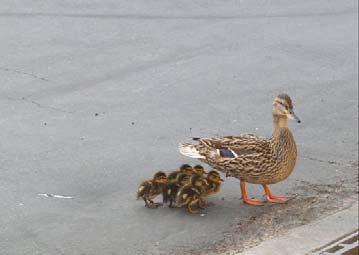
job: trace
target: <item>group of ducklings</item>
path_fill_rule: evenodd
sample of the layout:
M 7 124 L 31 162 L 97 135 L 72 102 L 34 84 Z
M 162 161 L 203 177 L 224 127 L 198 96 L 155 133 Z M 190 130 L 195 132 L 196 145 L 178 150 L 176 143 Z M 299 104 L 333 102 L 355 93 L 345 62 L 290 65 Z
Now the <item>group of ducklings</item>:
M 147 208 L 156 208 L 164 204 L 160 203 L 155 203 L 153 199 L 162 194 L 163 199 L 163 203 L 169 202 L 169 207 L 173 208 L 176 207 L 187 207 L 188 212 L 193 213 L 198 213 L 203 209 L 210 204 L 202 198 L 219 192 L 222 180 L 218 172 L 213 170 L 207 173 L 206 172 L 202 165 L 197 165 L 193 167 L 187 164 L 182 164 L 179 169 L 168 174 L 168 175 L 164 172 L 160 171 L 156 173 L 152 179 L 142 182 L 139 187 L 137 193 L 137 199 L 143 199 Z M 197 210 L 193 208 L 197 206 Z

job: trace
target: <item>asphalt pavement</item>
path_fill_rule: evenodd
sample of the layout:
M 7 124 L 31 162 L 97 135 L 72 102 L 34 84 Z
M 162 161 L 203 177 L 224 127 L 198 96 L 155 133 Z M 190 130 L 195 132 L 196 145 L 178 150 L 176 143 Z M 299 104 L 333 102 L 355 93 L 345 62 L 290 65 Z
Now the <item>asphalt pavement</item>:
M 10 1 L 0 0 L 0 252 L 7 255 L 38 254 L 94 255 L 103 254 L 215 254 L 231 251 L 243 251 L 292 228 L 307 224 L 351 205 L 357 200 L 358 156 L 358 1 L 345 0 L 263 1 L 244 0 L 240 1 L 120 1 L 116 0 L 76 1 Z M 247 132 L 270 136 L 272 129 L 271 103 L 276 95 L 285 92 L 293 98 L 295 110 L 303 123 L 290 125 L 297 142 L 299 157 L 294 173 L 285 181 L 273 186 L 273 192 L 296 197 L 285 205 L 246 206 L 240 201 L 239 180 L 227 178 L 220 193 L 209 199 L 213 203 L 204 216 L 190 216 L 184 210 L 165 207 L 152 211 L 135 199 L 137 187 L 142 180 L 150 178 L 156 170 L 174 171 L 181 163 L 199 163 L 179 154 L 177 147 L 179 142 L 187 142 L 191 136 L 234 135 Z M 262 191 L 258 185 L 248 185 L 251 196 L 262 197 Z

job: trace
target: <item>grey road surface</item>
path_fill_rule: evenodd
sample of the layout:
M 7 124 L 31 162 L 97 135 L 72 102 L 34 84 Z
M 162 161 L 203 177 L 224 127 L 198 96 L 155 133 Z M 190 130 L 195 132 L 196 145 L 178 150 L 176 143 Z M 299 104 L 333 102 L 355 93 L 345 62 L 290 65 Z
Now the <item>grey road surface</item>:
M 136 0 L 54 1 L 0 0 L 0 254 L 8 255 L 37 254 L 95 255 L 102 254 L 213 254 L 229 251 L 240 251 L 271 237 L 350 205 L 355 199 L 358 161 L 358 25 L 357 0 L 254 1 L 250 0 L 234 1 L 152 1 Z M 290 94 L 303 124 L 290 124 L 298 143 L 299 157 L 294 174 L 284 182 L 273 186 L 274 192 L 296 197 L 286 205 L 245 206 L 240 200 L 238 179 L 226 178 L 222 191 L 210 199 L 215 205 L 208 209 L 205 216 L 190 216 L 184 210 L 165 207 L 154 210 L 147 209 L 135 197 L 137 185 L 158 170 L 173 170 L 183 163 L 198 163 L 180 155 L 177 149 L 178 142 L 188 141 L 190 136 L 232 135 L 249 132 L 270 136 L 272 130 L 271 101 L 281 91 Z M 252 184 L 248 189 L 252 196 L 262 197 L 262 189 Z M 38 194 L 54 194 L 66 197 L 48 197 Z

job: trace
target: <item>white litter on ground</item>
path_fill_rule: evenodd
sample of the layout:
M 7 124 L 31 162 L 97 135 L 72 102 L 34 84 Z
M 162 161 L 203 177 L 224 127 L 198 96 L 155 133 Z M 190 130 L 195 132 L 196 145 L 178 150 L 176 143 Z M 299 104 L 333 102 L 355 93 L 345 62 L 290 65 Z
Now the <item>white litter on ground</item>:
M 41 193 L 37 195 L 42 196 L 50 198 L 60 198 L 71 199 L 74 197 L 70 196 L 57 195 L 45 193 Z

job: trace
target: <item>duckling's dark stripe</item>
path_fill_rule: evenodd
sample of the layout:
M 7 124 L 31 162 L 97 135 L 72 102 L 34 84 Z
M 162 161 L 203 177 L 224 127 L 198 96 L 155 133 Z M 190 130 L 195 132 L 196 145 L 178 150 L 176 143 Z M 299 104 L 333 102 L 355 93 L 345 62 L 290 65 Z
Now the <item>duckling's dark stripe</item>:
M 232 152 L 232 151 L 228 149 L 222 148 L 223 149 L 219 149 L 220 153 L 220 156 L 226 158 L 235 158 L 235 156 Z

